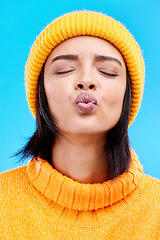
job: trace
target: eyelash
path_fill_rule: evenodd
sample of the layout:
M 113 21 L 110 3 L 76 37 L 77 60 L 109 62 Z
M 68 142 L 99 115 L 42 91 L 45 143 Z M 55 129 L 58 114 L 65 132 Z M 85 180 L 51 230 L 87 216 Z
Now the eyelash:
M 98 71 L 101 73 L 110 77 L 115 77 L 119 75 L 117 74 L 112 74 L 102 71 Z
M 68 71 L 56 72 L 57 75 L 61 75 L 69 73 L 74 71 L 75 70 L 70 70 Z

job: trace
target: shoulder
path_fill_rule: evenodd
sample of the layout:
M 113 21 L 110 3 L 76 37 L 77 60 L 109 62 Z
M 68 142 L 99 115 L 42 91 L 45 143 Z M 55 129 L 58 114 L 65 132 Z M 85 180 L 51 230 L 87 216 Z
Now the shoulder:
M 0 194 L 2 198 L 3 194 L 4 194 L 16 191 L 14 190 L 20 187 L 19 186 L 24 184 L 25 181 L 27 181 L 27 165 L 10 170 L 6 171 L 7 172 L 0 173 Z
M 160 202 L 160 180 L 157 179 L 148 175 L 144 174 L 143 173 L 142 180 L 139 187 L 141 188 L 146 197 L 150 199 L 151 201 L 151 198 L 154 202 L 154 199 L 157 203 L 158 199 Z
M 24 166 L 13 169 L 0 173 L 0 181 L 3 181 L 3 179 L 8 179 L 9 180 L 18 176 L 21 175 L 22 172 L 26 172 L 26 168 L 27 166 L 26 165 Z
M 151 185 L 159 189 L 160 189 L 160 180 L 156 178 L 150 176 L 146 174 L 143 174 L 143 178 L 146 184 L 150 186 Z

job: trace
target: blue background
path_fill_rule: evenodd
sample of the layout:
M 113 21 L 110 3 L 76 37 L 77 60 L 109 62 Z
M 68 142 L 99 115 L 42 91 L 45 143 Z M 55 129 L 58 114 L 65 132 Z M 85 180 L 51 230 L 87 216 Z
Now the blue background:
M 119 1 L 113 0 L 101 0 L 95 1 L 91 0 L 65 1 L 61 0 L 57 1 L 50 0 L 42 1 L 35 0 L 20 1 L 22 0 L 11 1 L 7 0 L 0 3 L 0 99 L 0 172 L 17 167 L 22 165 L 22 163 L 16 163 L 17 159 L 9 157 L 25 144 L 28 137 L 32 135 L 35 129 L 35 120 L 31 114 L 27 104 L 24 83 L 24 67 L 31 47 L 36 37 L 44 28 L 48 24 L 55 18 L 70 11 L 85 9 L 99 11 L 107 14 L 124 24 L 136 39 L 142 49 L 146 67 L 146 72 L 145 89 L 141 108 L 135 121 L 129 129 L 129 133 L 131 145 L 138 155 L 141 163 L 144 167 L 144 172 L 152 176 L 160 179 L 160 99 L 160 7 L 160 0 L 133 0 L 128 1 L 123 0 Z

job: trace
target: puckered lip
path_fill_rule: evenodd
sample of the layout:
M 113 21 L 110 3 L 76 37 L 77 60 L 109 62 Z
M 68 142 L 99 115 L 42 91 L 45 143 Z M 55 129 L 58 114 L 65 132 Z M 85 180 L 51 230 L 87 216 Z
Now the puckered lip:
M 81 103 L 86 103 L 84 104 L 91 103 L 95 105 L 97 105 L 97 101 L 96 97 L 92 94 L 88 92 L 84 92 L 82 93 L 77 97 L 75 102 L 76 104 Z
M 86 114 L 92 113 L 92 112 L 96 110 L 97 106 L 97 101 L 96 97 L 92 94 L 88 92 L 84 92 L 82 93 L 76 98 L 75 103 L 77 108 L 81 113 Z

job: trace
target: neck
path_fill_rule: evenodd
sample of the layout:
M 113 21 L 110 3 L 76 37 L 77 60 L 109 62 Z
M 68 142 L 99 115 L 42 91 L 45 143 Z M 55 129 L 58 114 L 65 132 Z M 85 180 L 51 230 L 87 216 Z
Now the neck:
M 109 175 L 108 166 L 108 161 L 107 156 L 104 152 L 104 146 L 106 142 L 106 136 L 97 137 L 93 136 L 75 136 L 71 138 L 67 137 L 63 137 L 56 139 L 53 145 L 52 152 L 52 161 L 54 168 L 63 174 L 78 182 L 83 183 L 101 183 L 108 180 L 108 173 Z

